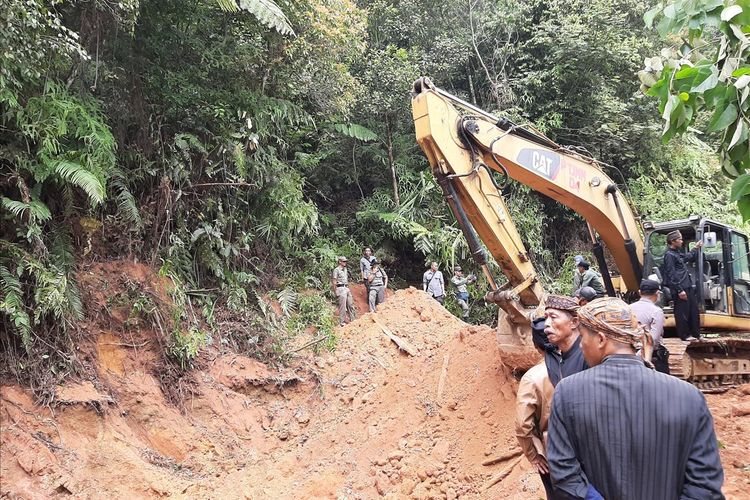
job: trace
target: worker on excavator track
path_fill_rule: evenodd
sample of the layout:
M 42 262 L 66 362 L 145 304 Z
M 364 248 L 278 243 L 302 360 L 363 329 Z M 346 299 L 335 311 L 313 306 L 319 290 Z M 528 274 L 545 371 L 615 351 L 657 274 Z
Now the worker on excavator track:
M 677 334 L 683 341 L 691 341 L 700 338 L 700 325 L 697 293 L 693 279 L 686 266 L 685 262 L 694 262 L 697 258 L 699 250 L 704 242 L 698 241 L 689 253 L 679 252 L 683 245 L 683 236 L 678 229 L 667 234 L 667 241 L 668 249 L 664 256 L 663 271 L 665 285 L 669 287 L 674 304 L 674 312 Z

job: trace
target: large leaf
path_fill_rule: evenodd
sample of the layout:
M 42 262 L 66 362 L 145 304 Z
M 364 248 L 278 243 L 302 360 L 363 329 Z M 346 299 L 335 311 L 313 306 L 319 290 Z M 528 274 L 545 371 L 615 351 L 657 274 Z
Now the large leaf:
M 337 131 L 347 136 L 367 142 L 376 140 L 378 138 L 377 134 L 368 128 L 361 125 L 350 123 L 346 124 L 342 123 L 333 124 L 333 128 Z
M 97 205 L 104 201 L 105 195 L 105 187 L 96 176 L 79 164 L 64 160 L 53 161 L 54 167 L 54 171 L 64 180 L 80 188 L 87 193 L 92 205 Z
M 734 103 L 730 103 L 723 109 L 720 108 L 716 110 L 709 124 L 708 129 L 709 132 L 719 132 L 729 127 L 737 119 L 738 113 L 737 107 Z
M 750 174 L 745 173 L 737 177 L 732 184 L 731 189 L 731 196 L 730 201 L 737 201 L 746 195 L 750 194 Z
M 271 0 L 216 0 L 220 8 L 225 11 L 234 12 L 241 10 L 251 13 L 263 24 L 271 28 L 284 35 L 293 35 L 294 32 L 288 19 L 278 5 Z

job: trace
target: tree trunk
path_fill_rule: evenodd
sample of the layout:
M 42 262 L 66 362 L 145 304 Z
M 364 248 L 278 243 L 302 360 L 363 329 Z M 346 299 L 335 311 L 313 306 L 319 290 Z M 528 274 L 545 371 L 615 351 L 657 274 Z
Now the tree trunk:
M 389 165 L 392 177 L 392 184 L 394 196 L 394 199 L 396 207 L 400 207 L 400 200 L 398 190 L 398 185 L 393 151 L 392 132 L 390 120 L 388 117 L 386 120 L 386 145 Z

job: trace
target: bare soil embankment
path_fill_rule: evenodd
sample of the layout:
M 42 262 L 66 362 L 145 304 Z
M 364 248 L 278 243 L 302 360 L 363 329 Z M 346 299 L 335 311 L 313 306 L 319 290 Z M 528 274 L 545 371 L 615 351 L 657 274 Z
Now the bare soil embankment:
M 525 460 L 507 459 L 486 467 L 481 463 L 516 449 L 513 426 L 516 379 L 501 361 L 493 330 L 464 324 L 419 290 L 399 290 L 374 314 L 366 314 L 339 331 L 340 343 L 335 353 L 301 357 L 289 368 L 278 372 L 255 360 L 209 348 L 196 371 L 169 389 L 185 396 L 182 411 L 165 398 L 156 333 L 145 327 L 123 329 L 124 311 L 107 310 L 106 298 L 116 292 L 123 273 L 160 296 L 160 281 L 144 266 L 116 264 L 94 266 L 81 281 L 99 292 L 92 295 L 102 313 L 90 321 L 91 346 L 81 346 L 96 367 L 97 377 L 59 388 L 55 410 L 37 407 L 27 392 L 13 385 L 0 388 L 0 475 L 0 495 L 23 498 L 77 497 L 276 498 L 487 498 L 535 499 L 544 496 L 540 481 Z M 750 487 L 748 388 L 708 397 L 716 422 L 727 477 L 726 491 L 728 498 L 746 498 Z M 380 325 L 404 340 L 415 355 L 405 354 L 387 337 Z M 509 474 L 499 483 L 485 490 L 494 476 L 510 469 Z

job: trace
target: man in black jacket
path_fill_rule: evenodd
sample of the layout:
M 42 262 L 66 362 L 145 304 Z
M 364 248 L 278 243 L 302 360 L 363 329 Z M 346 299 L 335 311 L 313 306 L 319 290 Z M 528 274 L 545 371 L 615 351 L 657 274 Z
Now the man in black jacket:
M 643 341 L 644 331 L 626 303 L 616 298 L 602 298 L 577 310 L 583 355 L 591 368 L 565 378 L 556 386 L 548 426 L 547 459 L 557 499 L 599 498 L 593 489 L 607 499 L 672 500 L 685 499 L 722 500 L 723 472 L 711 415 L 701 391 L 688 383 L 649 368 L 635 352 Z
M 670 289 L 674 305 L 674 311 L 677 333 L 680 338 L 685 341 L 696 340 L 700 335 L 699 314 L 697 294 L 693 279 L 687 269 L 686 262 L 695 262 L 698 256 L 699 250 L 702 246 L 702 241 L 698 241 L 691 252 L 685 253 L 679 251 L 683 244 L 683 237 L 678 229 L 667 234 L 668 249 L 664 257 L 664 283 Z

